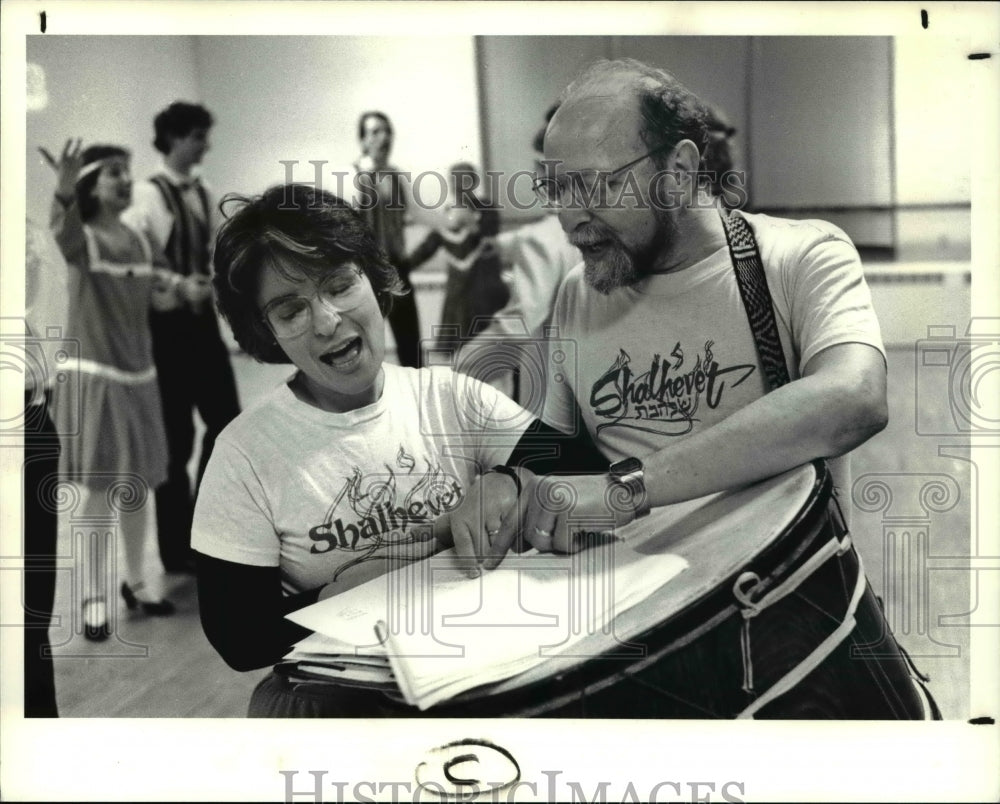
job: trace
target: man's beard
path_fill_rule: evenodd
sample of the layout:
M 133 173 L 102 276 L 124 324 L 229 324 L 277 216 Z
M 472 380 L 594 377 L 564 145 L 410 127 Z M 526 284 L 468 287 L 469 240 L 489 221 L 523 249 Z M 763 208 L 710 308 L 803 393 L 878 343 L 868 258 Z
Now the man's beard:
M 657 215 L 656 230 L 648 242 L 638 249 L 632 249 L 625 245 L 615 233 L 599 225 L 574 233 L 570 238 L 571 243 L 581 249 L 584 259 L 584 277 L 586 282 L 601 294 L 606 295 L 619 288 L 631 286 L 650 273 L 650 268 L 658 256 L 674 239 L 676 224 L 663 212 Z M 602 243 L 603 254 L 589 256 L 587 246 Z
M 616 289 L 634 284 L 639 278 L 636 260 L 629 249 L 618 241 L 608 246 L 606 253 L 602 256 L 592 259 L 584 254 L 584 278 L 589 285 L 603 295 L 607 295 Z

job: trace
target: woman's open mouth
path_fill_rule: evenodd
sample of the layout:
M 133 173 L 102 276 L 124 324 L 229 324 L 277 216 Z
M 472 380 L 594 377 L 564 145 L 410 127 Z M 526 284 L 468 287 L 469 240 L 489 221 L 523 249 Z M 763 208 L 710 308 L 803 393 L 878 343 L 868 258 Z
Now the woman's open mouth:
M 320 356 L 320 361 L 331 367 L 340 368 L 348 367 L 357 361 L 360 355 L 363 343 L 361 337 L 354 337 L 341 345 L 325 353 Z

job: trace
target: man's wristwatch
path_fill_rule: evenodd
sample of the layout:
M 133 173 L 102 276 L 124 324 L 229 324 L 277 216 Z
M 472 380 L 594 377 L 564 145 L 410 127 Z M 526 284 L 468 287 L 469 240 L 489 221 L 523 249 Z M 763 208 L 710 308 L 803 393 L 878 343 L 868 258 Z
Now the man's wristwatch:
M 650 512 L 650 504 L 645 485 L 643 464 L 638 458 L 630 457 L 612 464 L 609 468 L 609 472 L 612 482 L 625 486 L 631 494 L 635 519 L 641 518 Z

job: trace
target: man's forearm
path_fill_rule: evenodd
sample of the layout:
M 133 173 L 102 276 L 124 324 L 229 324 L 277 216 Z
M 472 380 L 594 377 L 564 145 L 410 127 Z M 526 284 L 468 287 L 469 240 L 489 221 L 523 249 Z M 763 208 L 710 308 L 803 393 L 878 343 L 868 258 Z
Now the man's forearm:
M 849 374 L 817 374 L 796 380 L 757 400 L 708 430 L 666 447 L 644 458 L 646 490 L 653 506 L 666 505 L 755 482 L 817 459 L 836 457 L 850 451 L 883 429 L 886 422 L 884 372 L 879 380 L 877 371 L 874 379 L 854 381 Z

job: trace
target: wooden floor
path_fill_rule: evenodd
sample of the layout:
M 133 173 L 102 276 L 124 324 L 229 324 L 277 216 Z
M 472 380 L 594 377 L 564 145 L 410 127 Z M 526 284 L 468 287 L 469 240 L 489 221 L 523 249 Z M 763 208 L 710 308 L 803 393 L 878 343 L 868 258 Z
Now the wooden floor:
M 61 619 L 51 632 L 57 655 L 56 668 L 58 703 L 62 717 L 243 717 L 252 688 L 267 671 L 240 674 L 227 668 L 207 642 L 200 627 L 194 579 L 189 576 L 166 576 L 170 596 L 179 608 L 174 617 L 154 618 L 131 614 L 118 605 L 115 637 L 104 643 L 89 643 L 75 631 L 70 572 L 60 574 L 55 614 Z M 969 571 L 942 569 L 932 573 L 901 549 L 886 535 L 897 531 L 886 524 L 895 512 L 879 510 L 877 493 L 853 505 L 853 531 L 872 586 L 884 597 L 890 623 L 920 669 L 932 675 L 930 687 L 946 718 L 968 718 L 968 647 Z M 950 478 L 962 492 L 961 502 L 946 511 L 934 512 L 923 527 L 929 534 L 931 556 L 967 557 L 970 551 L 969 464 L 964 460 L 938 455 L 941 443 L 958 443 L 955 438 L 921 436 L 916 433 L 917 385 L 914 351 L 890 350 L 890 426 L 856 453 L 852 468 L 855 480 L 867 474 L 881 474 L 883 487 L 896 491 L 895 504 L 902 505 L 903 487 L 931 476 Z M 287 367 L 261 366 L 242 356 L 233 359 L 244 406 L 290 371 Z M 952 420 L 945 397 L 936 399 L 920 397 L 921 415 L 945 425 Z M 71 553 L 65 537 L 62 555 Z M 148 550 L 155 555 L 152 536 Z
M 67 571 L 58 577 L 55 612 L 62 621 L 49 631 L 56 659 L 57 701 L 61 717 L 244 717 L 253 687 L 269 670 L 241 673 L 228 668 L 208 642 L 200 625 L 195 577 L 188 575 L 163 575 L 168 598 L 178 607 L 171 617 L 150 617 L 128 611 L 118 598 L 114 634 L 107 642 L 95 643 L 83 638 L 73 605 L 72 575 Z M 240 354 L 232 359 L 243 407 L 291 373 L 289 366 L 262 365 Z M 159 566 L 151 509 L 147 557 L 151 566 Z M 60 526 L 60 555 L 72 555 L 67 523 Z

